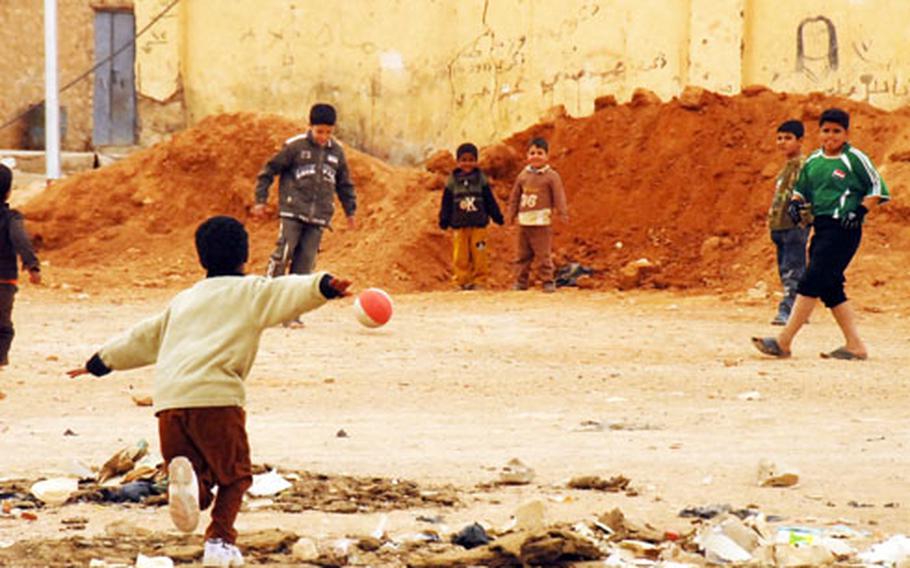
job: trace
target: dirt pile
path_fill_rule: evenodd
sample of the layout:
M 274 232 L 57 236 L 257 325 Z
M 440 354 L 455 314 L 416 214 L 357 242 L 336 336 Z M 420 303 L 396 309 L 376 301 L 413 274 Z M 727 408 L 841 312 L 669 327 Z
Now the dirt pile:
M 890 113 L 861 103 L 814 95 L 788 95 L 757 87 L 731 98 L 692 88 L 665 104 L 643 92 L 624 105 L 600 104 L 593 115 L 577 119 L 556 111 L 545 121 L 481 151 L 481 161 L 503 206 L 530 137 L 541 135 L 550 139 L 552 162 L 566 181 L 572 223 L 556 226 L 556 263 L 575 261 L 594 267 L 596 285 L 742 290 L 762 279 L 775 284 L 773 255 L 764 219 L 780 160 L 773 143 L 775 125 L 790 117 L 802 118 L 807 123 L 806 152 L 815 147 L 815 121 L 825 106 L 843 106 L 854 116 L 851 140 L 875 160 L 896 198 L 888 207 L 871 215 L 863 250 L 850 275 L 861 283 L 880 288 L 900 276 L 910 251 L 910 207 L 900 203 L 910 179 L 910 108 Z M 194 228 L 210 214 L 231 214 L 247 222 L 252 239 L 250 272 L 261 272 L 273 245 L 278 220 L 255 221 L 247 216 L 257 171 L 287 138 L 301 131 L 304 125 L 280 117 L 240 113 L 215 116 L 117 164 L 65 179 L 25 207 L 30 227 L 55 267 L 62 267 L 71 283 L 86 287 L 100 284 L 159 287 L 185 283 L 200 276 L 191 239 Z M 448 287 L 449 239 L 436 226 L 439 193 L 452 158 L 437 153 L 429 166 L 432 171 L 393 167 L 349 148 L 349 160 L 360 203 L 358 231 L 339 229 L 325 235 L 319 266 L 392 291 L 421 291 Z M 508 285 L 515 228 L 490 230 L 494 287 Z M 649 270 L 627 273 L 645 258 Z

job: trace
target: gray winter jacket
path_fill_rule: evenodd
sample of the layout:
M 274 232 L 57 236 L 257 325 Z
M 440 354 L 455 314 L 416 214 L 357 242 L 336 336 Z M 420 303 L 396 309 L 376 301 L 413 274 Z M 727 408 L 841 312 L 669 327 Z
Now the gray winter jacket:
M 257 177 L 255 197 L 257 203 L 265 203 L 274 177 L 279 174 L 279 213 L 281 217 L 298 219 L 304 222 L 324 226 L 330 225 L 334 210 L 334 194 L 338 195 L 345 213 L 349 218 L 356 212 L 356 197 L 343 149 L 340 143 L 331 138 L 325 147 L 320 146 L 313 140 L 311 131 L 286 140 L 284 146 L 264 167 Z

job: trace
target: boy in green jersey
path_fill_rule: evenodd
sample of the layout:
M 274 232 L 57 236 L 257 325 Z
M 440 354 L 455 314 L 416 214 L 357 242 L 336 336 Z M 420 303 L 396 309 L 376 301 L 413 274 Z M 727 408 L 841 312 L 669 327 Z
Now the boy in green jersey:
M 799 282 L 796 301 L 787 324 L 777 337 L 752 337 L 753 344 L 762 353 L 777 357 L 789 357 L 792 340 L 809 317 L 819 299 L 831 310 L 845 338 L 845 345 L 821 356 L 825 358 L 857 360 L 867 359 L 867 350 L 857 330 L 854 312 L 844 292 L 844 272 L 859 247 L 864 219 L 871 208 L 891 199 L 888 188 L 868 157 L 848 143 L 849 114 L 840 109 L 832 108 L 824 111 L 819 120 L 822 147 L 808 157 L 795 186 L 788 210 L 794 222 L 801 218 L 804 209 L 812 208 L 814 231 L 809 250 L 809 262 L 805 275 Z

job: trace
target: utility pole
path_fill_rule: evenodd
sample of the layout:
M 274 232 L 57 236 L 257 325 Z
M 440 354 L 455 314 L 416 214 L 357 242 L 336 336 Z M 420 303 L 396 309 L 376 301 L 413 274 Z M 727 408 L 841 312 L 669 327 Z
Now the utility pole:
M 45 145 L 46 177 L 48 181 L 55 180 L 61 178 L 60 155 L 60 125 L 58 87 L 57 24 L 57 0 L 44 0 L 45 61 Z

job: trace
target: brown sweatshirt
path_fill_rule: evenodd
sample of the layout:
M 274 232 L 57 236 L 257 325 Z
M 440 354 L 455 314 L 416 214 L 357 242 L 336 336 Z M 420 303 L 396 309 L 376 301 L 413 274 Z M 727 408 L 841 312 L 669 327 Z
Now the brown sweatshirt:
M 517 216 L 519 224 L 525 226 L 547 226 L 551 224 L 552 210 L 555 208 L 560 216 L 564 217 L 568 215 L 565 192 L 560 176 L 554 169 L 547 165 L 540 169 L 536 169 L 530 166 L 525 167 L 517 177 L 510 196 L 509 205 L 509 220 L 514 220 Z

